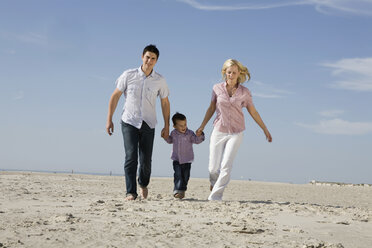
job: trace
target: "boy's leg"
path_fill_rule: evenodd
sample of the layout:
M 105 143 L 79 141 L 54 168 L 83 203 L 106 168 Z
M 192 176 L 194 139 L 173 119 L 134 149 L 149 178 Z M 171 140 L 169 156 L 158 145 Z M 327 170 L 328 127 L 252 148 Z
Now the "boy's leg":
M 138 144 L 139 130 L 133 126 L 127 123 L 121 122 L 122 131 L 124 143 L 125 155 L 125 162 L 124 167 L 127 196 L 129 195 L 133 196 L 133 200 L 137 197 L 136 184 L 136 178 L 138 162 Z
M 182 174 L 182 170 L 181 166 L 178 161 L 173 161 L 174 177 L 174 190 L 173 192 L 174 194 L 179 193 L 182 191 Z
M 185 192 L 187 189 L 187 187 L 190 176 L 191 167 L 191 163 L 186 163 L 181 165 L 182 171 L 182 187 L 184 190 Z

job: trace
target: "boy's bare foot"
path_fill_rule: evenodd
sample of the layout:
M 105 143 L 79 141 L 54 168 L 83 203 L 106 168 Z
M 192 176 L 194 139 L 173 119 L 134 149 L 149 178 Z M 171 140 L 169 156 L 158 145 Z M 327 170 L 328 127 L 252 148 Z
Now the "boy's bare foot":
M 210 191 L 214 190 L 213 189 L 213 186 L 211 184 L 210 186 Z
M 136 199 L 133 195 L 129 194 L 125 197 L 125 199 L 123 200 L 128 201 L 134 201 Z
M 140 187 L 140 195 L 143 199 L 147 199 L 148 193 L 148 188 L 146 187 L 142 187 L 144 188 Z

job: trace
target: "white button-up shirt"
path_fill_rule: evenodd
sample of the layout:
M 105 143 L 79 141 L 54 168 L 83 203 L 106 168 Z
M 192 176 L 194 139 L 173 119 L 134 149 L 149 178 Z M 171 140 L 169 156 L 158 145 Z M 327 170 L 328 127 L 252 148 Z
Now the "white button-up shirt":
M 139 68 L 127 70 L 123 72 L 116 82 L 116 87 L 125 95 L 125 101 L 122 114 L 122 121 L 139 129 L 144 121 L 148 124 L 150 128 L 154 128 L 157 123 L 156 114 L 156 99 L 158 95 L 161 99 L 168 97 L 169 91 L 165 78 L 153 70 L 149 76 L 146 77 L 140 66 Z

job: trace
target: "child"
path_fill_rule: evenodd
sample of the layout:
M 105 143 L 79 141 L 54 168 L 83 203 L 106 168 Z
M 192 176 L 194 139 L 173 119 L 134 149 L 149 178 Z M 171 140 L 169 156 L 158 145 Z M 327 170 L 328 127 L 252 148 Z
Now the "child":
M 196 136 L 195 133 L 187 128 L 187 124 L 186 117 L 182 114 L 177 112 L 172 118 L 173 126 L 175 129 L 171 132 L 169 136 L 165 141 L 170 144 L 173 144 L 173 149 L 171 159 L 173 160 L 174 178 L 174 197 L 181 199 L 185 197 L 185 193 L 190 176 L 191 164 L 194 158 L 193 148 L 192 147 L 193 143 L 198 144 L 204 141 L 205 137 L 203 132 L 200 136 Z

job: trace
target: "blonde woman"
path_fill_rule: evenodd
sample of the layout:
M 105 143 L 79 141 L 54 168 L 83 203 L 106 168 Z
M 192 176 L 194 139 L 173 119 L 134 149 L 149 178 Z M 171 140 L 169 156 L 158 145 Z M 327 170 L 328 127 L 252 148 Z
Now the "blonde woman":
M 250 74 L 247 68 L 238 61 L 233 59 L 228 59 L 223 65 L 221 73 L 224 81 L 213 86 L 212 99 L 209 107 L 206 112 L 203 122 L 195 133 L 200 136 L 206 125 L 216 111 L 217 115 L 214 121 L 214 126 L 210 140 L 210 147 L 209 166 L 210 188 L 211 192 L 207 200 L 222 200 L 223 192 L 230 180 L 233 161 L 241 144 L 245 127 L 244 115 L 241 109 L 246 108 L 254 120 L 262 129 L 269 143 L 272 141 L 271 135 L 261 118 L 252 101 L 252 97 L 250 91 L 241 84 L 250 79 Z

